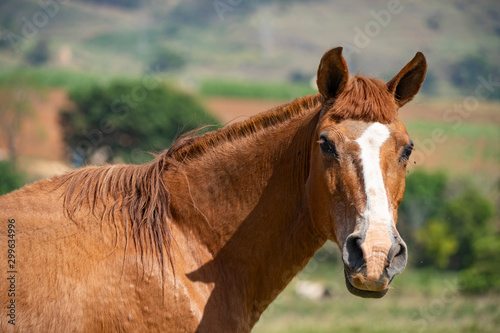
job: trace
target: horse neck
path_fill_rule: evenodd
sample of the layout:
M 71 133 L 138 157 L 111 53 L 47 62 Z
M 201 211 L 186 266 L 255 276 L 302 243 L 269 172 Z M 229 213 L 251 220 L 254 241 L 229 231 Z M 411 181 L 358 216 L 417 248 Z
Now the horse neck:
M 302 113 L 277 125 L 217 146 L 210 151 L 176 168 L 166 179 L 172 195 L 171 203 L 174 220 L 189 232 L 197 235 L 198 241 L 212 254 L 212 258 L 198 272 L 198 277 L 213 271 L 213 267 L 223 267 L 231 272 L 230 278 L 244 285 L 247 300 L 252 302 L 246 309 L 258 314 L 271 302 L 297 272 L 302 269 L 314 253 L 326 241 L 315 233 L 306 199 L 305 185 L 308 175 L 310 151 L 318 113 L 311 110 Z

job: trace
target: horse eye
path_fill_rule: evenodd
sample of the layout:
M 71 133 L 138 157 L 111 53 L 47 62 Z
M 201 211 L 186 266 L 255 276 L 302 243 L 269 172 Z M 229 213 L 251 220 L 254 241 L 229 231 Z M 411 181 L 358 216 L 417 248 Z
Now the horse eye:
M 411 140 L 410 144 L 406 145 L 403 150 L 401 158 L 404 160 L 409 160 L 410 157 L 414 146 L 412 141 Z
M 336 151 L 335 146 L 332 142 L 328 141 L 325 137 L 321 136 L 319 142 L 322 152 L 328 155 L 332 155 L 336 157 L 338 156 Z

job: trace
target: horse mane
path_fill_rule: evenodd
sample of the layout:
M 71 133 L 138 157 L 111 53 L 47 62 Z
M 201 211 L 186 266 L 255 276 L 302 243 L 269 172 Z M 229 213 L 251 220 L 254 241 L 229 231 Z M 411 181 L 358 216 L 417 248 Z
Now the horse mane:
M 398 108 L 394 96 L 390 94 L 385 83 L 378 79 L 365 77 L 357 75 L 353 77 L 350 77 L 345 88 L 335 100 L 333 105 L 327 106 L 332 108 L 326 111 L 331 118 L 341 120 L 350 119 L 371 122 L 379 122 L 385 124 L 393 122 L 398 118 Z
M 279 125 L 309 110 L 320 110 L 322 99 L 320 94 L 302 97 L 244 121 L 197 137 L 190 133 L 176 141 L 171 148 L 158 155 L 152 162 L 142 165 L 110 165 L 99 167 L 88 167 L 68 173 L 55 179 L 59 187 L 66 184 L 63 196 L 64 212 L 76 223 L 76 212 L 82 207 L 88 207 L 93 215 L 102 220 L 108 218 L 116 225 L 115 217 L 120 214 L 127 230 L 131 229 L 133 244 L 143 260 L 146 254 L 151 253 L 156 255 L 163 277 L 165 258 L 173 269 L 171 249 L 172 245 L 170 197 L 170 193 L 163 179 L 164 171 L 171 167 L 176 167 L 200 156 L 222 143 L 233 141 Z M 329 112 L 332 117 L 343 119 L 354 119 L 370 121 L 390 122 L 397 114 L 396 104 L 382 81 L 357 76 L 350 78 L 347 87 L 337 98 Z
M 128 229 L 131 228 L 133 244 L 140 254 L 142 262 L 147 253 L 156 254 L 163 275 L 165 254 L 173 270 L 173 264 L 170 250 L 172 243 L 170 222 L 171 214 L 169 205 L 170 195 L 162 176 L 166 166 L 163 158 L 157 158 L 150 163 L 142 165 L 109 165 L 98 167 L 88 167 L 65 174 L 56 179 L 59 187 L 66 184 L 63 196 L 63 205 L 65 214 L 76 223 L 76 213 L 83 207 L 88 207 L 91 214 L 101 221 L 106 218 L 110 219 L 117 229 L 115 218 L 119 214 L 124 221 L 126 233 L 126 248 L 128 243 Z
M 319 94 L 305 96 L 297 99 L 292 102 L 280 105 L 260 114 L 254 116 L 245 121 L 234 124 L 200 136 L 192 136 L 196 131 L 189 133 L 175 142 L 167 152 L 168 155 L 173 157 L 176 161 L 184 161 L 202 155 L 214 147 L 222 143 L 234 141 L 240 138 L 249 136 L 266 129 L 283 123 L 308 110 L 320 107 L 321 99 Z
M 313 95 L 300 98 L 290 103 L 282 105 L 242 122 L 196 137 L 183 136 L 173 144 L 171 148 L 158 155 L 150 163 L 142 165 L 109 165 L 97 167 L 93 166 L 73 171 L 54 179 L 58 188 L 66 184 L 63 194 L 63 205 L 65 214 L 76 223 L 76 214 L 83 207 L 88 207 L 93 215 L 101 221 L 106 218 L 112 220 L 116 227 L 115 217 L 122 216 L 126 230 L 131 230 L 133 244 L 143 260 L 148 253 L 155 253 L 163 275 L 166 258 L 173 269 L 171 250 L 172 243 L 170 197 L 170 193 L 163 179 L 164 171 L 198 156 L 221 143 L 234 140 L 280 124 L 313 107 L 319 107 L 319 95 Z

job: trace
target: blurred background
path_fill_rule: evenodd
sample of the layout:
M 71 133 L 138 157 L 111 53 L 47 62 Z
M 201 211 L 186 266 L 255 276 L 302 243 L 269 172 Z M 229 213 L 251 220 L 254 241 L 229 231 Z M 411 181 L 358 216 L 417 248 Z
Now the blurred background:
M 355 298 L 346 291 L 337 246 L 328 242 L 268 309 L 257 324 L 255 332 L 383 332 L 399 330 L 406 332 L 494 332 L 500 324 L 500 167 L 500 5 L 498 1 L 454 1 L 392 0 L 386 1 L 264 0 L 0 0 L 0 195 L 41 178 L 53 176 L 84 165 L 125 162 L 138 164 L 152 159 L 152 154 L 166 148 L 183 132 L 205 125 L 224 126 L 304 95 L 315 93 L 315 73 L 323 52 L 340 44 L 351 72 L 389 80 L 420 50 L 426 55 L 430 68 L 419 96 L 400 110 L 400 116 L 417 146 L 408 172 L 406 196 L 400 207 L 398 229 L 409 246 L 409 268 L 393 282 L 393 289 L 381 301 Z

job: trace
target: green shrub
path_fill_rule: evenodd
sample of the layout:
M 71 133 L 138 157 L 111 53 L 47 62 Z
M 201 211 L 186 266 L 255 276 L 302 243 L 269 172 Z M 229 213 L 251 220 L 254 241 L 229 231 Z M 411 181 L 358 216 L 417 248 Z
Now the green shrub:
M 406 187 L 403 200 L 400 205 L 398 212 L 398 229 L 410 249 L 414 248 L 416 245 L 415 233 L 422 228 L 428 220 L 432 218 L 441 219 L 445 202 L 445 192 L 448 181 L 447 176 L 442 172 L 430 173 L 420 170 L 416 170 L 406 178 Z M 417 256 L 410 256 L 410 258 L 417 260 Z
M 202 106 L 192 97 L 171 87 L 161 84 L 152 76 L 147 76 L 141 81 L 115 82 L 106 87 L 93 86 L 85 90 L 75 90 L 70 93 L 70 98 L 76 103 L 76 110 L 63 111 L 61 115 L 64 137 L 75 163 L 88 162 L 93 155 L 104 150 L 112 155 L 105 156 L 107 162 L 117 158 L 129 162 L 143 162 L 153 157 L 143 152 L 157 152 L 170 146 L 174 138 L 187 131 L 198 128 L 202 124 L 217 124 L 216 120 L 206 113 Z
M 418 242 L 423 248 L 424 253 L 420 256 L 424 256 L 428 259 L 426 261 L 435 263 L 436 266 L 443 269 L 449 266 L 450 257 L 455 254 L 458 248 L 458 241 L 454 234 L 447 223 L 441 220 L 435 219 L 430 219 L 423 228 L 417 231 L 416 236 Z
M 498 68 L 491 63 L 483 55 L 473 55 L 466 57 L 455 63 L 450 66 L 450 81 L 457 87 L 468 93 L 471 94 L 480 82 L 477 77 L 482 77 L 487 80 L 488 77 L 492 75 L 494 79 L 499 76 Z M 490 97 L 494 99 L 500 98 L 500 93 L 496 89 Z
M 479 242 L 493 232 L 493 228 L 491 223 L 491 219 L 494 215 L 494 209 L 492 203 L 486 198 L 476 189 L 469 185 L 459 195 L 452 199 L 446 204 L 444 213 L 448 223 L 459 244 L 456 254 L 451 257 L 450 268 L 457 269 L 462 269 L 471 265 L 474 258 L 474 243 Z
M 469 267 L 473 263 L 475 252 L 473 245 L 491 234 L 493 228 L 491 222 L 494 215 L 494 209 L 492 203 L 473 186 L 463 181 L 455 180 L 449 180 L 444 173 L 429 173 L 422 171 L 416 171 L 408 177 L 404 199 L 400 206 L 399 215 L 398 229 L 408 245 L 412 264 L 422 266 L 433 266 L 437 268 L 462 269 Z
M 50 56 L 48 45 L 48 41 L 44 39 L 40 39 L 42 40 L 38 40 L 32 48 L 28 50 L 24 56 L 26 61 L 31 65 L 38 66 L 45 64 L 49 60 Z
M 171 50 L 165 48 L 161 48 L 156 50 L 152 56 L 149 62 L 149 67 L 153 69 L 154 71 L 159 72 L 165 72 L 182 69 L 186 64 L 186 58 L 181 54 Z
M 0 161 L 0 195 L 8 193 L 21 187 L 25 184 L 25 178 L 23 174 L 14 171 L 12 165 L 11 161 Z
M 474 245 L 474 260 L 471 267 L 461 272 L 459 280 L 461 290 L 466 293 L 500 292 L 500 235 L 496 234 L 476 241 Z

